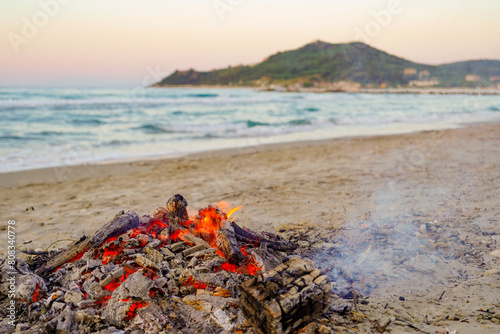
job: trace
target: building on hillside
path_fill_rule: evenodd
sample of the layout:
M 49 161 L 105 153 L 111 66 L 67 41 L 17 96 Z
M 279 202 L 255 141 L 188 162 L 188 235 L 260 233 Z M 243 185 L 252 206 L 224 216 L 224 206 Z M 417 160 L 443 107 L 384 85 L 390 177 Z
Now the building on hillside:
M 437 86 L 441 83 L 440 82 L 437 78 L 430 78 L 432 79 L 424 80 L 411 80 L 409 83 L 409 87 L 428 87 Z
M 469 74 L 465 76 L 465 81 L 470 82 L 478 82 L 480 81 L 480 77 L 477 75 L 471 74 Z
M 430 74 L 428 70 L 422 70 L 420 71 L 419 71 L 418 75 L 418 79 L 421 80 L 428 80 L 430 76 Z
M 491 76 L 490 78 L 490 82 L 499 82 L 500 80 L 500 76 Z
M 417 69 L 413 68 L 405 68 L 403 71 L 404 76 L 412 76 L 417 75 Z

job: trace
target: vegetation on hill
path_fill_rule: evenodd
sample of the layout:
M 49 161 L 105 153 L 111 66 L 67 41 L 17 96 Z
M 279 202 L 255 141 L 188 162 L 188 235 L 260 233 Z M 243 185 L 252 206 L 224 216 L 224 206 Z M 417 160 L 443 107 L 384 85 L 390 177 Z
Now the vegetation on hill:
M 187 85 L 224 85 L 255 86 L 275 84 L 288 85 L 298 84 L 306 87 L 341 81 L 355 82 L 365 86 L 377 86 L 384 85 L 396 87 L 408 85 L 412 80 L 421 82 L 434 78 L 440 81 L 438 86 L 448 86 L 452 87 L 474 85 L 489 85 L 491 76 L 500 76 L 500 60 L 481 60 L 460 62 L 436 66 L 416 63 L 381 51 L 363 43 L 357 42 L 342 44 L 332 44 L 318 41 L 290 51 L 279 52 L 269 57 L 257 65 L 231 67 L 205 72 L 196 71 L 192 69 L 187 71 L 177 71 L 160 81 L 154 86 Z M 479 76 L 479 81 L 466 81 L 465 76 L 470 74 Z M 404 69 L 416 69 L 409 71 Z

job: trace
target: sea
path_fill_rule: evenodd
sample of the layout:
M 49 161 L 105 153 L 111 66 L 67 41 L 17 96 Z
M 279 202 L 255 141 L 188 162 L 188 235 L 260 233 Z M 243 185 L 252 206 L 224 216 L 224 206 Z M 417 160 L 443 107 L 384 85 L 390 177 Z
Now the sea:
M 0 88 L 0 172 L 59 166 L 184 156 L 191 153 L 230 148 L 248 150 L 264 144 L 359 136 L 394 134 L 437 129 L 454 128 L 477 122 L 491 122 L 500 120 L 500 95 L 359 94 L 355 93 L 311 93 L 265 92 L 241 88 L 151 88 L 139 89 L 113 88 Z

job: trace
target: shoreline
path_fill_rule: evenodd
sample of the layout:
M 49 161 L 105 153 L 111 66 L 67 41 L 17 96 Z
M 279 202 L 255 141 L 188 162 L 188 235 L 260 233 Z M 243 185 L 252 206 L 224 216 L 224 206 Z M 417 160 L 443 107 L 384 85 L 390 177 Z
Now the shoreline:
M 464 123 L 455 123 L 440 122 L 413 124 L 401 127 L 402 124 L 388 124 L 374 128 L 369 127 L 368 133 L 362 134 L 349 134 L 349 131 L 328 137 L 314 138 L 313 133 L 302 133 L 302 138 L 289 138 L 286 134 L 281 138 L 264 137 L 260 139 L 260 143 L 254 144 L 260 138 L 249 138 L 250 144 L 239 145 L 228 147 L 218 147 L 211 149 L 189 151 L 171 154 L 156 154 L 139 157 L 128 157 L 116 159 L 105 159 L 96 161 L 56 166 L 44 166 L 8 171 L 0 171 L 0 188 L 31 184 L 36 184 L 38 179 L 43 179 L 45 183 L 52 183 L 66 180 L 69 174 L 79 174 L 82 178 L 105 173 L 107 165 L 112 167 L 141 164 L 153 161 L 174 161 L 180 159 L 202 159 L 215 154 L 225 156 L 236 155 L 240 152 L 260 152 L 289 147 L 301 147 L 309 145 L 323 145 L 329 143 L 333 140 L 347 140 L 359 138 L 374 138 L 380 136 L 396 136 L 423 132 L 456 129 L 475 125 L 500 123 L 500 119 L 486 121 L 472 121 Z M 88 174 L 89 169 L 97 172 Z M 398 129 L 390 128 L 394 126 Z
M 333 141 L 339 142 L 344 140 L 361 139 L 366 139 L 385 136 L 397 136 L 401 134 L 387 134 L 383 135 L 369 135 L 310 140 L 300 140 L 288 142 L 280 142 L 263 144 L 241 148 L 236 147 L 216 149 L 170 156 L 166 155 L 151 156 L 142 158 L 121 159 L 117 161 L 112 160 L 93 163 L 37 168 L 14 171 L 0 172 L 0 188 L 8 188 L 22 186 L 37 185 L 36 179 L 43 179 L 42 183 L 49 184 L 68 180 L 68 170 L 73 174 L 77 174 L 78 178 L 71 178 L 71 180 L 77 180 L 89 177 L 107 175 L 105 170 L 112 169 L 128 170 L 127 166 L 134 168 L 138 166 L 154 163 L 185 161 L 199 161 L 215 156 L 228 158 L 249 153 L 260 153 L 289 148 L 296 148 L 325 145 Z M 89 173 L 89 168 L 94 171 Z M 433 131 L 431 130 L 421 130 L 424 131 Z
M 437 126 L 429 128 L 404 130 L 400 132 L 395 132 L 368 134 L 363 135 L 359 134 L 317 139 L 299 139 L 288 141 L 287 140 L 253 145 L 248 145 L 241 147 L 218 148 L 207 150 L 179 153 L 171 155 L 152 155 L 143 157 L 125 158 L 114 160 L 104 160 L 96 162 L 82 163 L 71 165 L 40 167 L 11 171 L 0 172 L 0 188 L 7 188 L 15 186 L 21 186 L 33 184 L 37 184 L 37 180 L 44 179 L 43 183 L 54 183 L 64 181 L 68 179 L 69 174 L 77 174 L 81 178 L 102 175 L 106 175 L 106 170 L 113 169 L 127 170 L 126 166 L 133 166 L 155 162 L 170 162 L 180 160 L 202 160 L 215 155 L 226 157 L 234 156 L 248 152 L 265 152 L 293 147 L 316 146 L 325 145 L 334 141 L 338 141 L 356 139 L 376 139 L 377 137 L 405 135 L 433 131 L 440 131 L 460 128 L 463 127 L 492 123 L 480 122 L 450 126 Z M 493 123 L 500 123 L 500 119 L 495 122 Z

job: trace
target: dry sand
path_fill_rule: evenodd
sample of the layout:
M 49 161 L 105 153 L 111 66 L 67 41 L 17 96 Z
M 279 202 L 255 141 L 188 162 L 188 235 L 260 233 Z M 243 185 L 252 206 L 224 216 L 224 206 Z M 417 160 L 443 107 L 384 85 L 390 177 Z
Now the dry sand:
M 352 315 L 330 319 L 338 331 L 376 333 L 375 325 L 391 321 L 386 329 L 394 333 L 415 332 L 437 333 L 456 330 L 460 333 L 500 333 L 500 259 L 489 254 L 500 247 L 500 207 L 500 124 L 481 124 L 459 129 L 365 138 L 351 138 L 245 148 L 201 154 L 175 159 L 69 167 L 0 174 L 1 198 L 1 230 L 5 232 L 7 220 L 16 219 L 17 246 L 46 249 L 53 241 L 78 238 L 84 233 L 90 235 L 122 209 L 132 209 L 140 215 L 151 214 L 173 194 L 180 193 L 188 200 L 191 210 L 225 199 L 231 204 L 245 206 L 236 216 L 238 223 L 256 229 L 275 231 L 285 224 L 284 235 L 303 234 L 301 249 L 317 254 L 318 265 L 331 270 L 332 277 L 340 279 L 335 290 L 340 293 L 346 283 L 338 273 L 338 268 L 354 280 L 354 286 L 369 304 L 360 306 L 358 323 Z M 61 241 L 51 247 L 63 247 L 71 241 Z M 334 303 L 353 303 L 340 298 Z

